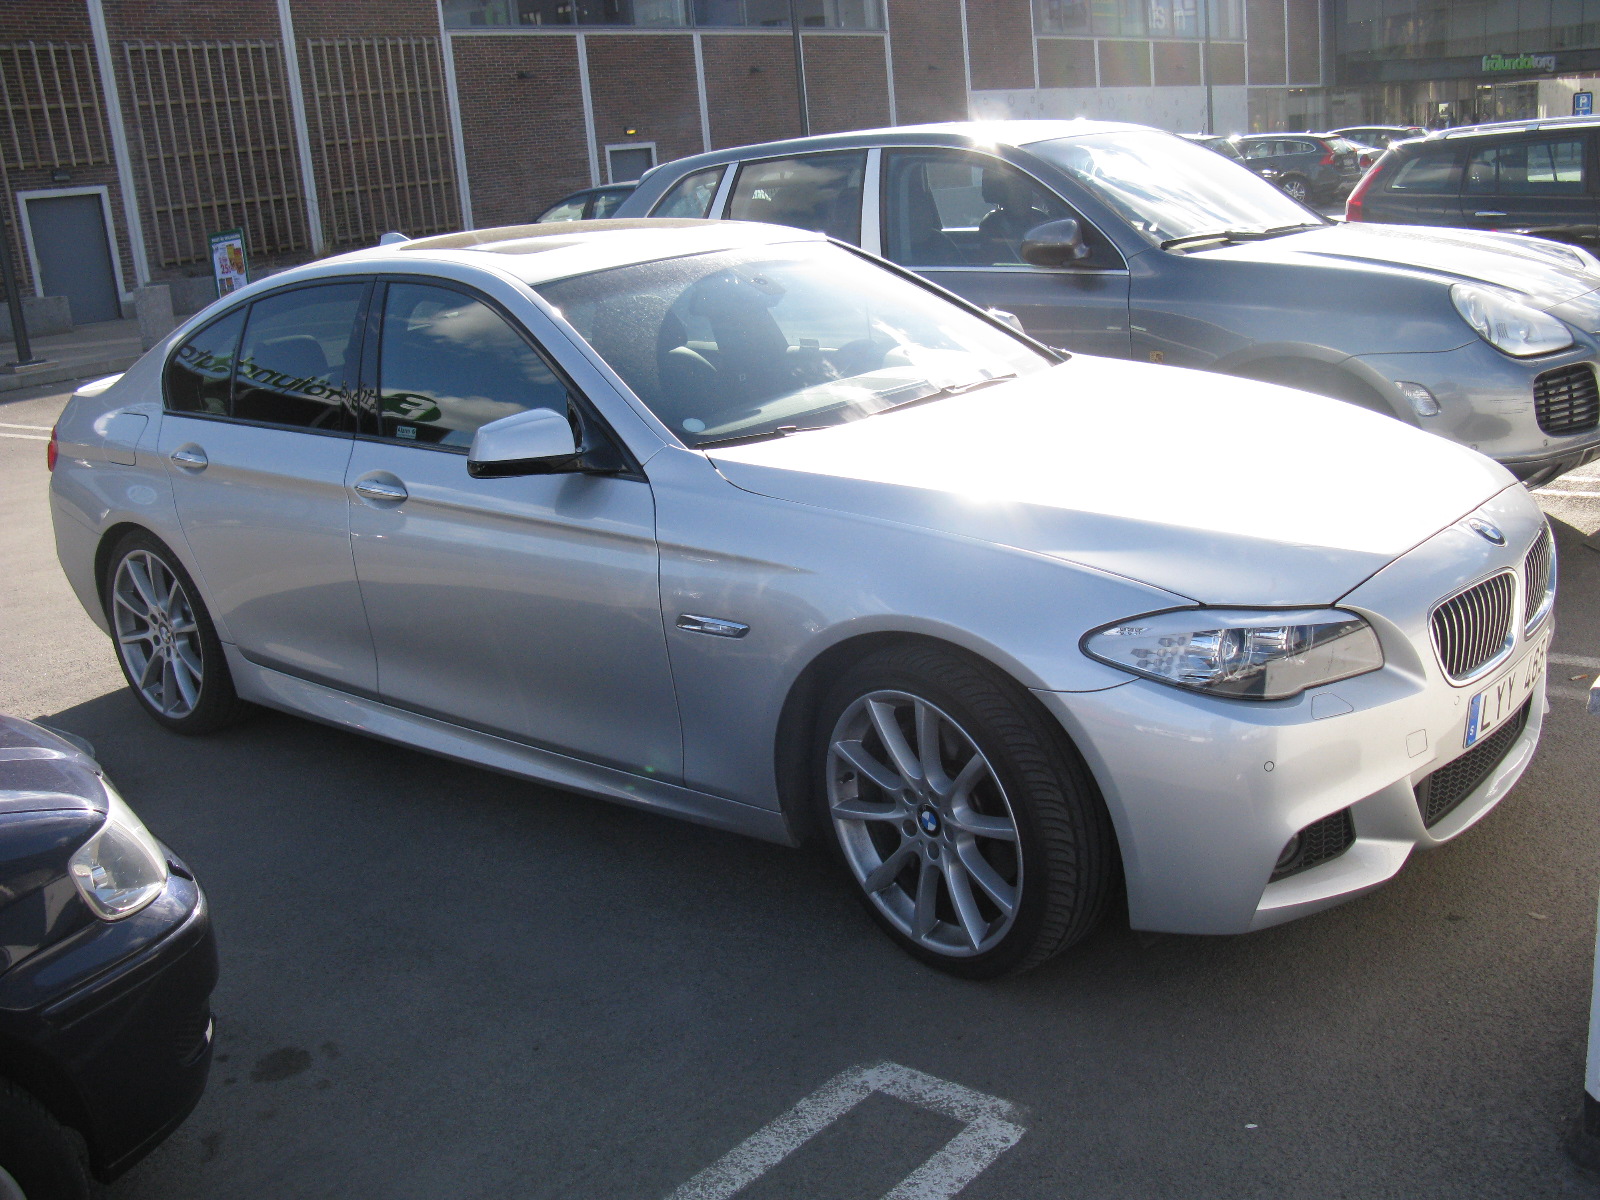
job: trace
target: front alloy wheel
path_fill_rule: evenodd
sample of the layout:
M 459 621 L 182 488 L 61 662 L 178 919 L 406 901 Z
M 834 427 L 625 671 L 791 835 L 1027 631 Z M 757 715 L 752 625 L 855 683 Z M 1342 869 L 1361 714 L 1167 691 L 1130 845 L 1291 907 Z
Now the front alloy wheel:
M 844 671 L 825 695 L 817 727 L 818 802 L 835 848 L 873 918 L 909 953 L 947 972 L 971 978 L 987 978 L 1028 969 L 1085 936 L 1100 918 L 1116 877 L 1118 861 L 1108 813 L 1087 768 L 1063 731 L 1033 697 L 989 665 L 936 645 L 910 641 L 875 652 Z
M 966 958 L 994 948 L 1013 927 L 1024 882 L 1017 827 L 1005 790 L 969 733 L 936 705 L 904 691 L 873 691 L 855 701 L 840 717 L 831 740 L 827 783 L 830 814 L 848 866 L 881 916 L 904 936 L 935 954 Z

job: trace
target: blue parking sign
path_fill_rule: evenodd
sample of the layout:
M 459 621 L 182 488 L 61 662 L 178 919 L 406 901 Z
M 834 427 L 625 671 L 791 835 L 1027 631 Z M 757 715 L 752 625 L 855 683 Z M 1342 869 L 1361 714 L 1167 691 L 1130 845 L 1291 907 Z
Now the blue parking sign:
M 1573 94 L 1572 115 L 1593 115 L 1593 91 L 1580 91 Z

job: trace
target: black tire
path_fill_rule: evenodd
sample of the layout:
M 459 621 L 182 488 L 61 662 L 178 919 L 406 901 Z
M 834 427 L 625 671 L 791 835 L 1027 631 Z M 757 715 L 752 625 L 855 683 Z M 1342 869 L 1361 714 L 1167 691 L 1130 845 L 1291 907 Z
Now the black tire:
M 90 1176 L 85 1143 L 78 1132 L 60 1124 L 26 1092 L 0 1079 L 0 1166 L 11 1176 L 27 1200 L 85 1200 L 96 1192 Z M 0 1182 L 0 1195 L 6 1194 L 5 1184 Z
M 102 601 L 111 629 L 117 659 L 133 694 L 153 720 L 177 734 L 196 735 L 213 732 L 239 720 L 249 707 L 237 697 L 222 646 L 197 588 L 175 555 L 159 540 L 142 529 L 125 534 L 110 553 L 102 586 Z M 158 591 L 173 584 L 182 594 L 169 618 L 142 616 L 135 609 L 152 607 L 137 581 L 141 577 Z M 170 671 L 159 669 L 165 655 Z
M 876 652 L 844 671 L 823 696 L 812 754 L 816 802 L 828 841 L 870 914 L 901 947 L 924 962 L 964 978 L 983 979 L 1029 970 L 1088 935 L 1103 915 L 1121 865 L 1109 816 L 1089 771 L 1063 731 L 1027 692 L 987 665 L 934 645 L 908 643 Z M 919 724 L 906 740 L 935 745 L 935 771 L 965 777 L 981 755 L 962 817 L 946 799 L 910 798 L 914 789 L 889 792 L 874 769 L 858 769 L 840 748 L 894 761 L 870 707 L 875 702 L 881 715 L 896 697 L 910 701 L 894 711 L 903 731 L 931 709 L 928 738 Z M 962 888 L 981 908 L 977 935 L 958 905 L 952 871 L 964 877 L 973 853 L 985 858 Z M 1011 908 L 1005 909 L 983 891 L 982 868 L 993 882 L 1013 886 Z M 891 881 L 869 892 L 873 872 L 889 872 L 914 841 L 917 846 Z M 1016 838 L 971 832 L 979 828 L 1002 829 L 1009 818 Z M 923 907 L 924 873 L 932 871 L 931 900 Z M 868 808 L 873 816 L 853 819 Z

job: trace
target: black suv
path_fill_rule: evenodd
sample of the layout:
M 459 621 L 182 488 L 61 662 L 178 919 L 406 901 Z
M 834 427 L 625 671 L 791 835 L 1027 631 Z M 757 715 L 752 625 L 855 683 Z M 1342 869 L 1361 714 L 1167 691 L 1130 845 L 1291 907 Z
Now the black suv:
M 1468 228 L 1525 233 L 1592 246 L 1600 239 L 1600 197 L 1596 191 L 1597 164 L 1595 135 L 1600 119 L 1582 117 L 1501 123 L 1449 129 L 1392 145 L 1347 200 L 1346 220 Z

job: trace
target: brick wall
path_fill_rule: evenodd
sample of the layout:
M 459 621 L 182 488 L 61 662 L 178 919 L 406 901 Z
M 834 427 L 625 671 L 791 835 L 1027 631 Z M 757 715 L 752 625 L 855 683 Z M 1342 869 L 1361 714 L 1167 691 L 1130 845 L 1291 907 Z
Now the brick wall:
M 276 5 L 272 0 L 230 0 L 226 3 L 203 3 L 196 0 L 103 0 L 107 31 L 115 54 L 118 41 L 158 40 L 171 41 L 218 39 L 235 40 L 281 37 Z
M 879 127 L 889 123 L 887 70 L 882 36 L 811 36 L 804 40 L 810 126 L 813 134 Z
M 439 36 L 438 12 L 434 0 L 304 0 L 289 0 L 296 37 L 400 37 Z
M 1284 41 L 1285 31 L 1284 0 L 1247 0 L 1246 12 L 1248 37 L 1248 82 L 1253 85 L 1268 84 L 1282 84 L 1286 82 Z
M 1319 0 L 1287 0 L 1287 22 L 1289 55 L 1288 80 L 1290 84 L 1319 86 L 1322 80 L 1321 59 L 1320 13 Z
M 1010 89 L 1031 89 L 1034 85 L 1032 38 L 1032 14 L 1030 0 L 966 0 L 973 90 Z M 959 21 L 946 34 L 959 42 Z
M 897 121 L 903 125 L 964 119 L 968 116 L 964 65 L 960 35 L 960 0 L 889 0 L 888 8 L 893 60 Z
M 85 0 L 57 0 L 51 3 L 19 3 L 11 0 L 4 7 L 4 21 L 0 25 L 0 42 L 40 41 L 88 41 L 92 35 Z
M 452 36 L 464 143 L 475 225 L 481 226 L 526 223 L 559 197 L 590 184 L 575 36 Z
M 1195 42 L 1158 40 L 1153 43 L 1154 83 L 1158 86 L 1199 86 L 1203 81 L 1201 75 L 1201 45 Z
M 733 34 L 703 36 L 703 54 L 712 145 L 716 148 L 737 146 L 799 135 L 799 125 L 792 46 L 788 33 L 781 35 Z
M 703 152 L 692 35 L 686 34 L 661 35 L 591 35 L 586 38 L 596 141 L 602 155 L 604 145 L 635 142 L 656 142 L 657 163 Z M 605 179 L 605 161 L 601 159 L 601 177 Z
M 1099 41 L 1098 46 L 1101 87 L 1151 87 L 1150 45 L 1147 41 Z
M 1211 83 L 1216 86 L 1232 86 L 1246 84 L 1245 46 L 1238 43 L 1212 43 L 1208 63 Z
M 1045 38 L 1040 40 L 1038 52 L 1039 58 L 1040 86 L 1046 88 L 1077 88 L 1094 87 L 1096 83 L 1095 42 L 1088 39 Z

